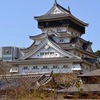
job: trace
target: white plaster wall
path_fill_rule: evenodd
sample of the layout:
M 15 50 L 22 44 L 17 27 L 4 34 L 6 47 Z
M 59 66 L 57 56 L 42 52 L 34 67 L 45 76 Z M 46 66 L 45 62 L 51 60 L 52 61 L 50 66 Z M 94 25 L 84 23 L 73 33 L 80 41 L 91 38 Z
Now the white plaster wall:
M 38 65 L 27 65 L 19 66 L 19 74 L 23 74 L 32 73 L 44 73 L 53 71 L 53 73 L 66 73 L 73 72 L 72 67 L 73 69 L 73 64 L 71 63 L 66 64 L 68 63 L 64 64 L 52 64 Z M 62 67 L 65 65 L 69 65 L 68 66 L 67 68 Z M 37 66 L 37 69 L 33 69 L 33 66 Z M 47 69 L 44 69 L 43 66 L 47 66 Z M 24 70 L 24 67 L 28 67 L 28 69 Z M 54 66 L 57 66 L 57 68 L 52 67 Z
M 80 64 L 74 64 L 72 70 L 81 70 L 81 68 Z
M 65 55 L 63 55 L 54 49 L 50 47 L 47 49 L 44 48 L 46 47 L 43 48 L 35 53 L 35 54 L 30 57 L 31 58 L 45 58 L 58 57 L 63 57 Z M 45 55 L 41 55 L 39 54 L 43 52 L 54 52 L 54 55 L 49 55 L 51 54 Z
M 79 32 L 71 28 L 68 28 L 68 31 L 72 34 L 76 36 L 80 36 L 79 37 L 81 36 L 81 32 Z
M 44 33 L 48 33 L 46 32 L 51 31 L 51 33 L 57 32 L 56 33 L 61 31 L 57 31 L 60 30 L 62 31 L 60 32 L 68 31 L 67 30 L 67 28 L 65 27 L 58 27 L 56 28 L 46 28 L 43 30 L 41 31 Z M 55 32 L 52 32 L 53 31 Z
M 95 67 L 91 66 L 90 68 L 90 66 L 86 64 L 82 64 L 82 70 L 84 73 L 88 72 L 92 70 L 96 70 L 95 69 Z M 94 68 L 94 69 L 90 69 L 93 68 Z
M 39 45 L 41 42 L 41 40 L 36 40 L 35 43 L 35 45 Z
M 53 39 L 58 43 L 69 43 L 70 42 L 70 38 L 69 37 L 65 38 L 59 38 L 54 36 Z M 60 39 L 63 39 L 64 41 L 65 42 L 60 42 Z

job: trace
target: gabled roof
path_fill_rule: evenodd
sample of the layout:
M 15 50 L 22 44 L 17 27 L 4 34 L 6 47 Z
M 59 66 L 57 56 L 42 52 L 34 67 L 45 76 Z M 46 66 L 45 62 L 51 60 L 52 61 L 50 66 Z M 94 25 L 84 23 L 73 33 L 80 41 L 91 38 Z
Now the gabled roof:
M 47 20 L 56 19 L 56 20 L 60 18 L 68 18 L 74 20 L 72 21 L 76 21 L 83 26 L 89 26 L 87 25 L 89 24 L 85 23 L 77 18 L 71 14 L 70 9 L 68 9 L 68 10 L 59 5 L 56 1 L 53 6 L 46 14 L 39 16 L 35 16 L 34 18 L 39 21 L 40 19 L 40 21 Z
M 47 35 L 43 33 L 42 34 L 34 36 L 30 36 L 30 38 L 34 40 L 37 39 L 42 39 L 43 42 L 45 38 L 46 40 L 47 36 L 50 41 L 51 39 L 51 42 L 53 42 L 58 45 L 58 46 L 64 50 L 67 50 L 71 49 L 80 51 L 84 53 L 88 54 L 93 57 L 96 58 L 97 56 L 96 57 L 92 51 L 90 54 L 90 52 L 83 49 L 84 46 L 81 48 L 76 47 L 72 44 L 76 44 L 79 40 L 82 44 L 87 44 L 85 43 L 89 42 L 90 45 L 91 43 L 91 42 L 85 40 L 79 37 L 76 37 L 72 38 L 71 42 L 69 43 L 56 43 L 54 39 L 52 37 L 53 35 L 57 35 L 57 37 L 63 37 L 61 36 L 65 37 L 68 36 L 66 37 L 70 36 L 71 38 L 71 35 L 63 33 L 59 33 L 53 34 L 49 36 L 50 35 L 45 36 Z M 33 43 L 29 48 L 23 49 L 21 50 L 24 52 L 28 52 L 33 50 L 37 48 L 38 46 Z
M 93 43 L 89 41 L 87 41 L 85 40 L 80 37 L 76 37 L 72 38 L 72 39 L 70 43 L 77 43 L 80 39 L 80 43 L 81 41 L 84 45 L 85 47 L 85 44 L 88 44 L 86 43 L 91 44 Z
M 86 51 L 87 50 L 90 45 L 91 47 L 92 42 L 88 41 L 85 40 L 79 37 L 74 37 L 76 38 L 71 38 L 73 39 L 69 42 L 74 44 L 80 41 L 81 44 L 82 42 L 82 49 Z M 91 50 L 91 52 L 92 52 L 92 51 Z
M 83 44 L 83 49 L 86 50 L 92 43 L 88 41 L 86 41 L 88 42 Z
M 56 14 L 71 14 L 70 10 L 68 10 L 59 5 L 56 1 L 53 6 L 45 15 Z
M 39 39 L 37 38 L 41 39 L 45 38 L 45 33 L 42 33 L 34 36 L 30 36 L 30 39 L 34 40 L 35 39 Z
M 79 37 L 74 37 L 76 38 L 72 38 L 72 41 L 71 39 L 70 43 L 77 43 L 79 41 Z
M 73 58 L 73 57 L 76 58 L 81 58 L 77 56 L 68 52 L 64 50 L 54 42 L 47 38 L 43 41 L 43 42 L 38 45 L 34 50 L 32 50 L 22 57 L 21 56 L 20 60 L 24 60 L 30 57 L 34 54 L 39 50 L 45 46 L 46 45 L 48 45 L 53 48 L 57 51 L 59 52 L 66 57 Z
M 94 58 L 82 58 L 88 62 L 92 63 L 93 64 L 97 62 L 98 62 L 98 60 Z
M 52 31 L 52 35 L 50 31 L 50 35 L 49 32 L 46 33 L 42 33 L 34 36 L 30 36 L 30 39 L 35 40 L 39 40 L 44 39 L 48 36 L 46 35 L 50 36 L 55 35 L 57 37 L 73 37 L 73 35 L 72 34 L 68 34 L 67 31 L 63 32 L 56 32 Z

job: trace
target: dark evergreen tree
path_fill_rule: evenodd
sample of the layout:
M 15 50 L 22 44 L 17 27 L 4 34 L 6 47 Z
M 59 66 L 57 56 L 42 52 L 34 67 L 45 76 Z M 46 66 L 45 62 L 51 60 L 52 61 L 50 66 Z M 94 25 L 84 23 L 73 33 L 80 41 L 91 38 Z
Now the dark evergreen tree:
M 95 55 L 99 56 L 100 58 L 100 50 L 97 50 L 95 53 Z

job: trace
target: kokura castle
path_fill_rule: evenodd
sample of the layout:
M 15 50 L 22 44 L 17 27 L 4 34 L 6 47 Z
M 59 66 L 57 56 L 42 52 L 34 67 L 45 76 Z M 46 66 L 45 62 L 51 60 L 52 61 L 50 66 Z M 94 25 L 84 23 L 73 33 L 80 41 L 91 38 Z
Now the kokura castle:
M 85 34 L 85 28 L 89 25 L 77 18 L 71 13 L 70 8 L 68 8 L 68 10 L 64 8 L 55 1 L 53 6 L 48 12 L 43 15 L 33 17 L 37 20 L 38 24 L 38 28 L 41 29 L 42 32 L 39 34 L 34 36 L 30 36 L 30 40 L 31 38 L 33 41 L 32 45 L 27 48 L 20 50 L 23 52 L 23 56 L 22 56 L 17 60 L 10 62 L 12 64 L 12 68 L 10 70 L 11 73 L 23 74 L 36 73 L 46 73 L 50 72 L 57 73 L 71 73 L 76 72 L 83 73 L 91 71 L 98 68 L 99 66 L 99 64 L 97 60 L 96 61 L 97 56 L 94 55 L 91 45 L 92 45 L 92 42 L 85 40 L 80 37 L 84 34 Z

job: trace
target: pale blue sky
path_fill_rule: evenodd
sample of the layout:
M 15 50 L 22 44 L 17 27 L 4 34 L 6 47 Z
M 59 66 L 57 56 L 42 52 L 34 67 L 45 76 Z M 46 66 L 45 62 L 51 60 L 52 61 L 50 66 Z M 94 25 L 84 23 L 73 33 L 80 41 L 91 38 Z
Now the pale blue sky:
M 44 14 L 53 6 L 54 0 L 0 0 L 0 46 L 11 46 L 24 47 L 28 47 L 32 44 L 32 40 L 29 39 L 29 36 L 36 35 L 36 34 L 40 34 L 41 32 L 37 27 L 37 23 L 35 19 L 34 21 L 34 16 L 38 16 Z M 82 36 L 82 37 L 88 41 L 94 42 L 92 46 L 94 51 L 98 50 L 99 49 L 100 51 L 100 0 L 57 0 L 57 2 L 61 5 L 66 8 L 68 8 L 69 5 L 72 13 L 72 14 L 81 20 L 87 23 L 89 23 L 89 25 L 86 29 L 86 34 Z

